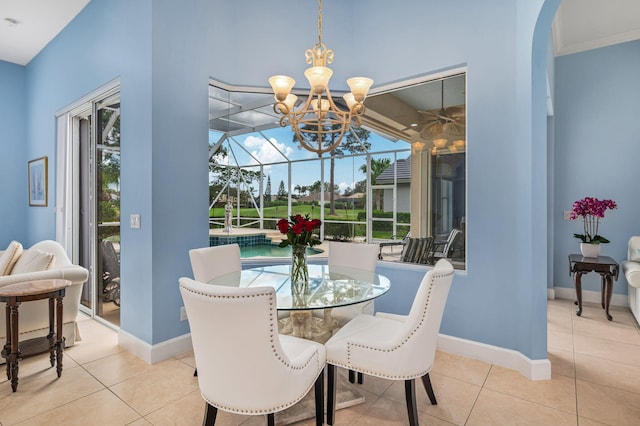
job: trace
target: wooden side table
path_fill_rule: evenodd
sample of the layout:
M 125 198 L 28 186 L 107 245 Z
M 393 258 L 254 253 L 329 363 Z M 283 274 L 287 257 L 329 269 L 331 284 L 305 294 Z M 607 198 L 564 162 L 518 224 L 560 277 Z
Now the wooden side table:
M 580 316 L 582 312 L 582 300 L 581 279 L 582 275 L 591 272 L 595 272 L 601 275 L 601 306 L 605 311 L 607 319 L 611 321 L 612 317 L 609 313 L 609 309 L 613 288 L 613 279 L 617 280 L 619 272 L 619 266 L 617 262 L 610 257 L 604 256 L 599 256 L 596 258 L 584 257 L 579 254 L 570 254 L 569 259 L 570 275 L 574 274 L 574 283 L 576 291 L 578 310 L 577 308 L 576 315 Z
M 6 302 L 6 342 L 1 352 L 1 356 L 6 359 L 7 377 L 10 381 L 13 392 L 17 391 L 18 381 L 19 359 L 25 358 L 47 352 L 50 352 L 50 361 L 52 368 L 57 359 L 57 376 L 60 377 L 62 372 L 62 361 L 64 346 L 64 339 L 62 335 L 63 315 L 63 299 L 66 288 L 71 285 L 71 281 L 55 279 L 24 282 L 0 287 L 0 302 Z M 49 332 L 47 336 L 30 339 L 19 343 L 19 307 L 22 302 L 34 301 L 49 299 Z M 54 319 L 54 305 L 55 307 L 55 322 Z

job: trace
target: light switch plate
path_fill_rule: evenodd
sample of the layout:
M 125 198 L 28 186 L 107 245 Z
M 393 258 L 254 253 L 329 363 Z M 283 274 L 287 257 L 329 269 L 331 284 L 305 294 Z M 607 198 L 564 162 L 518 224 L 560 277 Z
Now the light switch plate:
M 131 214 L 130 217 L 130 228 L 133 229 L 140 229 L 141 225 L 140 216 L 140 214 Z

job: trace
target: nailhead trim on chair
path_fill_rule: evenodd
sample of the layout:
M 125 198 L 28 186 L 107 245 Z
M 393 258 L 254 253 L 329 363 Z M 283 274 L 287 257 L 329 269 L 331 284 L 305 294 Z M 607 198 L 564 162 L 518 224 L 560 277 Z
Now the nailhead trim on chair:
M 419 378 L 426 374 L 431 370 L 432 365 L 427 369 L 415 375 L 407 376 L 398 376 L 385 374 L 380 372 L 354 368 L 351 364 L 351 348 L 354 347 L 383 352 L 391 352 L 399 348 L 409 341 L 414 334 L 423 326 L 428 309 L 432 290 L 436 280 L 437 279 L 451 275 L 453 271 L 446 273 L 434 273 L 432 276 L 427 295 L 427 301 L 420 320 L 417 326 L 409 332 L 409 333 L 401 343 L 389 348 L 383 348 L 351 343 L 348 343 L 347 350 L 347 356 L 348 362 L 346 365 L 343 363 L 334 363 L 327 360 L 328 363 L 359 372 L 384 378 L 398 380 L 405 380 Z
M 297 403 L 305 397 L 315 385 L 315 380 L 300 397 L 286 404 L 266 409 L 256 410 L 252 410 L 240 409 L 220 404 L 207 398 L 201 394 L 202 398 L 211 405 L 221 410 L 238 414 L 269 414 L 281 411 Z M 316 349 L 313 356 L 301 367 L 297 367 L 293 366 L 280 356 L 275 346 L 275 335 L 278 331 L 273 329 L 273 309 L 269 312 L 271 326 L 270 331 L 271 348 L 276 358 L 282 362 L 286 366 L 294 370 L 301 370 L 311 363 L 314 359 L 320 372 L 324 366 L 320 366 L 318 361 L 319 357 Z M 270 305 L 272 306 L 277 305 L 273 294 L 269 292 L 238 296 L 234 295 L 225 296 L 213 295 L 194 290 L 190 288 L 186 288 L 181 285 L 183 289 L 192 293 L 211 298 L 228 299 L 239 299 L 268 296 Z

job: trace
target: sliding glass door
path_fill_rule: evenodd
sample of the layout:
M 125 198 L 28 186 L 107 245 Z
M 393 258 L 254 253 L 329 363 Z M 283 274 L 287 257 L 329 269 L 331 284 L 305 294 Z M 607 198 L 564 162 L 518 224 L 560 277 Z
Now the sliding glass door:
M 73 211 L 71 218 L 64 218 L 67 225 L 59 239 L 70 242 L 78 263 L 90 270 L 89 279 L 84 287 L 81 300 L 82 311 L 116 326 L 120 325 L 120 123 L 120 99 L 118 90 L 113 90 L 108 93 L 85 102 L 68 114 L 69 131 L 65 147 L 68 188 L 72 188 L 64 198 L 65 211 Z

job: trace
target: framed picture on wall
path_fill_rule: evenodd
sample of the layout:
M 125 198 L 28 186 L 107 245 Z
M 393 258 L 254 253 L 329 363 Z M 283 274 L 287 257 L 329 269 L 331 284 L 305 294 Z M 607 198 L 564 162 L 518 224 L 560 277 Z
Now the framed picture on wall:
M 47 156 L 35 159 L 28 162 L 28 186 L 29 206 L 41 206 L 46 207 L 48 199 L 47 162 Z

